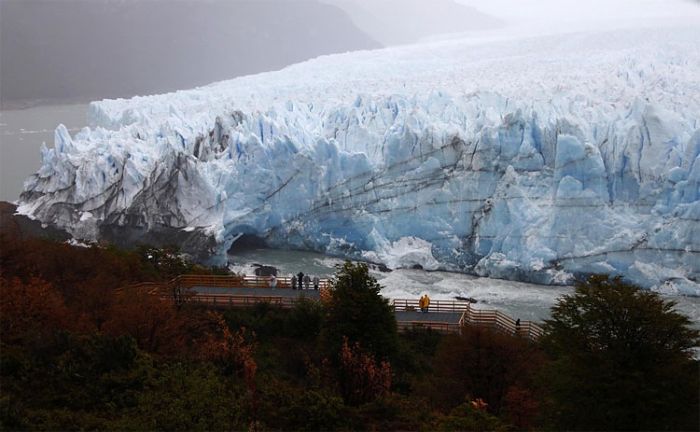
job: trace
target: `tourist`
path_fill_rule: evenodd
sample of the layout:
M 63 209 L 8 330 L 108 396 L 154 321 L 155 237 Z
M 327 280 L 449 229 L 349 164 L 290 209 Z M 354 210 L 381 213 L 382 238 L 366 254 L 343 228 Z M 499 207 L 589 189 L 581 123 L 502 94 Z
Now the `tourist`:
M 424 307 L 425 309 L 425 297 L 426 296 L 422 295 L 419 300 L 419 308 L 421 312 L 425 312 Z
M 428 295 L 426 293 L 425 298 L 424 306 L 425 304 L 424 312 L 427 313 L 429 311 L 430 299 Z
M 295 275 L 292 274 L 290 280 L 291 278 L 291 286 L 293 290 L 296 290 L 297 288 L 297 280 L 295 276 Z
M 303 278 L 304 286 L 305 289 L 310 289 L 310 287 L 311 279 L 309 275 L 305 275 Z
M 275 275 L 274 274 L 270 276 L 269 284 L 270 288 L 275 289 L 277 284 L 277 280 Z
M 300 290 L 303 289 L 303 283 L 304 273 L 300 271 L 297 275 L 298 279 L 298 287 Z
M 518 318 L 515 323 L 515 334 L 518 335 L 520 334 L 521 322 L 522 321 Z
M 320 279 L 316 274 L 313 279 L 313 283 L 314 289 L 318 291 L 319 289 L 320 283 Z

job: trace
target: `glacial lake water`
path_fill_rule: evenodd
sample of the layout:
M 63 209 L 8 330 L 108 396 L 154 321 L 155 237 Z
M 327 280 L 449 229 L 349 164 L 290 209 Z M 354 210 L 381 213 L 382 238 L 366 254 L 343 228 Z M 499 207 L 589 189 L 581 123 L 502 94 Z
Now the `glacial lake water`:
M 401 269 L 386 273 L 371 269 L 371 273 L 382 286 L 382 295 L 390 299 L 417 299 L 426 292 L 434 300 L 455 300 L 458 296 L 478 300 L 473 306 L 480 309 L 490 309 L 502 311 L 514 318 L 525 320 L 542 321 L 550 316 L 550 309 L 562 295 L 573 293 L 573 287 L 549 286 L 480 277 L 457 273 L 406 269 Z M 233 271 L 254 275 L 255 264 L 275 266 L 281 275 L 295 274 L 300 271 L 322 277 L 331 277 L 335 272 L 337 267 L 343 263 L 342 259 L 311 252 L 265 249 L 253 249 L 228 255 Z M 678 310 L 690 318 L 696 328 L 700 328 L 700 298 L 663 296 L 666 299 L 676 301 Z
M 64 124 L 73 135 L 87 124 L 87 110 L 88 104 L 64 104 L 62 105 L 40 105 L 22 109 L 0 110 L 0 200 L 13 202 L 18 199 L 21 192 L 24 181 L 40 167 L 40 149 L 43 142 L 50 148 L 54 146 L 54 131 L 59 124 Z

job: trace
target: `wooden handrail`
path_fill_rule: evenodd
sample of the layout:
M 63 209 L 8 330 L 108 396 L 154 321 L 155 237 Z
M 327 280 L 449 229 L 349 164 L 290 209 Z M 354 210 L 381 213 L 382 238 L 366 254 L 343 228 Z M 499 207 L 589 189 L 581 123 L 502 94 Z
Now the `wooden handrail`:
M 434 330 L 443 332 L 448 333 L 458 333 L 462 327 L 458 324 L 445 322 L 433 321 L 400 321 L 396 323 L 398 324 L 399 330 L 427 328 Z
M 253 276 L 247 275 L 243 276 L 235 275 L 182 275 L 173 279 L 170 284 L 185 288 L 189 288 L 199 286 L 221 288 L 270 288 L 271 277 L 267 276 Z M 291 277 L 280 276 L 276 278 L 276 288 L 292 288 Z M 319 280 L 319 289 L 324 288 L 329 288 L 332 280 L 325 278 Z M 314 289 L 313 282 L 309 283 L 309 289 Z
M 456 312 L 461 313 L 470 308 L 470 303 L 466 302 L 438 300 L 431 300 L 428 311 L 441 312 Z M 419 310 L 419 301 L 414 299 L 393 299 L 392 304 L 395 311 L 406 311 Z
M 517 321 L 503 312 L 495 310 L 481 310 L 472 308 L 470 303 L 466 302 L 462 302 L 438 300 L 431 300 L 428 310 L 430 312 L 461 312 L 462 316 L 459 320 L 459 326 L 468 325 L 485 327 L 489 327 L 504 333 L 526 337 L 532 340 L 535 340 L 542 336 L 543 332 L 542 328 L 534 322 L 528 321 L 522 321 L 517 325 Z M 419 310 L 419 300 L 413 299 L 395 299 L 391 302 L 395 311 L 404 311 Z
M 117 289 L 117 294 L 123 294 L 128 289 L 133 289 L 173 300 L 178 303 L 187 302 L 212 305 L 218 307 L 235 307 L 263 302 L 267 302 L 285 307 L 292 307 L 300 298 L 269 295 L 239 295 L 232 292 L 220 293 L 202 293 L 190 291 L 192 287 L 237 288 L 270 288 L 270 277 L 230 275 L 181 275 L 166 283 L 152 282 L 144 282 Z M 428 311 L 432 313 L 460 313 L 461 315 L 457 323 L 426 321 L 402 321 L 398 323 L 402 328 L 427 327 L 451 332 L 457 331 L 466 325 L 489 327 L 504 333 L 525 337 L 535 340 L 542 336 L 544 329 L 532 321 L 521 321 L 518 326 L 513 318 L 499 311 L 474 309 L 469 302 L 445 300 L 431 300 Z M 394 311 L 419 311 L 419 299 L 394 299 L 391 304 Z M 325 302 L 329 299 L 332 286 L 331 279 L 322 279 L 320 284 L 320 299 Z M 278 277 L 276 288 L 291 288 L 291 277 Z
M 267 303 L 285 308 L 292 308 L 301 298 L 294 298 L 279 296 L 237 295 L 198 294 L 190 297 L 185 301 L 191 303 L 204 304 L 215 307 L 220 307 L 224 308 L 231 307 L 252 306 L 261 303 Z

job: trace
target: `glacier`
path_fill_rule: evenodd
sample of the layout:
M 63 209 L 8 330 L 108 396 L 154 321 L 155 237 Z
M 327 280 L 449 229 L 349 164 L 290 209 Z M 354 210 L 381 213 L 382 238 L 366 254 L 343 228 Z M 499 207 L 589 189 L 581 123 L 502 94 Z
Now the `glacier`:
M 644 287 L 667 293 L 700 296 L 700 37 L 695 26 L 600 31 L 495 41 L 459 39 L 322 57 L 274 72 L 254 75 L 169 94 L 92 102 L 88 114 L 90 126 L 72 136 L 62 125 L 56 129 L 54 148 L 42 148 L 40 169 L 28 180 L 18 203 L 20 213 L 69 230 L 76 238 L 134 243 L 144 241 L 177 244 L 200 260 L 221 264 L 234 241 L 245 234 L 260 236 L 273 247 L 307 250 L 383 263 L 393 268 L 417 266 L 546 284 L 569 284 L 576 275 L 595 273 L 619 275 Z

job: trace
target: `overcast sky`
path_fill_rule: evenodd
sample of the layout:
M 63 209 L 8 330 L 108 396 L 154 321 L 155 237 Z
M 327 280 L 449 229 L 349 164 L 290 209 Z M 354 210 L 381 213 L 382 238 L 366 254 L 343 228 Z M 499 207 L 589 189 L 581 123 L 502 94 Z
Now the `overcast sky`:
M 438 34 L 496 27 L 499 21 L 470 7 L 447 0 L 191 0 L 165 1 L 138 0 L 0 0 L 0 100 L 4 107 L 17 106 L 18 102 L 45 100 L 49 102 L 78 101 L 158 93 L 197 86 L 242 75 L 279 69 L 287 65 L 322 55 L 412 42 Z
M 56 103 L 159 93 L 197 86 L 242 75 L 273 70 L 320 55 L 400 44 L 464 33 L 493 38 L 582 30 L 594 26 L 622 27 L 627 23 L 681 16 L 700 18 L 699 2 L 688 0 L 167 0 L 0 0 L 0 102 L 4 108 L 28 102 L 35 104 L 40 100 Z

